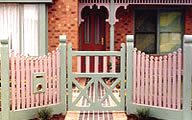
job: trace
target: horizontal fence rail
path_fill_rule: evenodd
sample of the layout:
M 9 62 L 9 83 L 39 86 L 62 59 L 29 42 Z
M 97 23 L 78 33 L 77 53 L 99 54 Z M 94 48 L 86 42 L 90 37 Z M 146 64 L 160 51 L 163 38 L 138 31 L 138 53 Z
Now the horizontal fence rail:
M 171 53 L 167 55 L 159 56 L 148 55 L 143 52 L 139 51 L 135 48 L 134 47 L 133 54 L 133 103 L 139 104 L 143 104 L 153 106 L 163 107 L 166 108 L 182 110 L 182 91 L 183 75 L 182 70 L 183 72 L 183 60 L 182 49 L 178 49 L 177 53 L 175 52 Z
M 121 4 L 127 4 L 125 3 L 130 4 L 163 4 L 178 5 L 187 5 L 192 4 L 192 1 L 190 0 L 114 0 L 114 3 Z M 111 0 L 79 0 L 80 3 L 110 3 Z
M 12 111 L 26 109 L 30 108 L 39 107 L 56 104 L 60 103 L 60 82 L 59 84 L 60 78 L 60 52 L 58 48 L 57 50 L 52 52 L 47 55 L 49 56 L 37 57 L 28 57 L 18 54 L 15 55 L 13 50 L 11 53 L 10 78 L 11 102 L 11 109 Z M 46 92 L 42 93 L 36 94 L 33 93 L 33 73 L 37 73 L 38 72 L 45 72 L 46 88 Z

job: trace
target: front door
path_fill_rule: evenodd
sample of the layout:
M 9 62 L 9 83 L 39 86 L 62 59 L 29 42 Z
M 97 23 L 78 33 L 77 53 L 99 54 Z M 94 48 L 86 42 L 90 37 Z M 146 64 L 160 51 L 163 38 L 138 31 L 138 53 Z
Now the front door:
M 81 41 L 80 47 L 82 51 L 104 51 L 105 49 L 105 13 L 101 11 L 96 10 L 92 10 L 85 14 L 84 18 L 84 22 L 81 24 L 80 29 L 80 43 Z M 90 71 L 94 71 L 94 57 L 91 57 L 90 60 Z M 85 71 L 85 64 L 86 62 L 85 57 L 82 57 L 81 60 L 82 71 Z M 102 71 L 102 57 L 100 57 L 99 60 L 99 71 Z

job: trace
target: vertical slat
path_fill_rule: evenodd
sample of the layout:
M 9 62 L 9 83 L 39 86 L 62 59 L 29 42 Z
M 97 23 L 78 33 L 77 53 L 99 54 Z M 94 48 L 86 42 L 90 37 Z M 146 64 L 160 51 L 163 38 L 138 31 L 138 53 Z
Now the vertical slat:
M 35 72 L 39 72 L 38 68 L 39 70 L 39 65 L 38 61 L 39 63 L 39 58 L 35 58 Z M 39 94 L 36 94 L 35 97 L 35 102 L 36 100 L 35 104 L 36 102 L 36 107 L 39 106 Z
M 24 67 L 25 63 L 24 65 L 25 58 L 22 54 L 21 61 L 21 89 L 22 103 L 22 109 L 26 108 L 25 107 L 25 79 L 26 81 L 25 76 L 25 65 Z
M 58 47 L 56 50 L 57 55 L 56 53 L 57 57 L 56 55 L 57 65 L 57 103 L 61 102 L 60 101 L 60 55 L 59 57 L 60 53 Z
M 115 73 L 116 71 L 116 57 L 114 56 L 112 56 L 112 72 Z
M 171 80 L 171 75 L 172 71 L 171 73 L 172 69 L 171 71 L 172 65 L 172 54 L 170 54 L 172 53 L 168 54 L 168 108 L 171 108 L 171 87 L 172 89 Z
M 52 75 L 50 74 L 52 74 L 51 63 L 51 55 L 52 54 L 48 53 L 48 83 L 49 97 L 49 101 L 48 99 L 49 103 L 47 104 L 51 104 L 52 102 L 52 92 L 51 83 L 51 79 Z
M 12 109 L 14 112 L 15 108 L 15 95 L 16 97 L 15 90 L 15 59 L 14 52 L 12 49 L 11 56 L 11 73 L 12 87 Z
M 157 67 L 158 63 L 158 60 L 157 62 L 158 58 L 156 57 L 155 56 L 154 69 L 154 105 L 157 106 L 157 88 L 158 90 L 157 85 L 157 69 L 158 65 Z
M 144 80 L 145 82 L 144 75 L 144 70 L 145 58 L 145 54 L 143 51 L 141 58 L 141 104 L 144 104 L 144 94 L 145 96 L 144 87 Z
M 163 63 L 163 107 L 166 107 L 167 105 L 167 56 L 164 56 Z
M 27 104 L 27 108 L 31 107 L 30 106 L 30 72 L 29 59 L 30 59 L 29 56 L 26 58 L 26 92 Z
M 98 67 L 99 63 L 99 56 L 95 56 L 95 65 L 94 63 L 95 67 L 94 65 L 95 73 L 98 73 L 99 70 L 98 69 L 99 65 Z
M 136 53 L 137 49 L 135 48 L 134 47 L 133 54 L 133 102 L 136 103 L 136 86 L 137 82 L 136 77 L 136 62 L 137 64 L 136 60 L 137 61 L 136 57 Z
M 175 108 L 176 110 L 176 52 L 174 52 L 173 55 L 173 68 L 172 66 L 173 70 L 172 72 L 174 73 L 172 73 L 173 77 L 173 86 L 172 89 L 173 87 L 172 94 L 172 102 L 173 106 L 172 104 L 174 110 Z
M 162 57 L 159 57 L 159 72 L 158 70 L 159 74 L 159 93 L 158 91 L 159 95 L 158 100 L 159 102 L 158 103 L 161 108 L 162 106 Z
M 150 59 L 150 93 L 149 100 L 151 106 L 153 103 L 153 56 L 151 56 Z
M 180 111 L 181 107 L 181 69 L 182 71 L 181 67 L 182 63 L 181 65 L 182 59 L 182 49 L 180 49 L 182 48 L 178 49 L 178 65 L 177 63 L 178 67 L 178 71 L 177 69 L 178 75 L 177 77 L 178 81 L 177 94 L 177 109 L 179 109 Z
M 47 78 L 48 74 L 48 69 L 47 71 L 48 67 L 47 69 L 47 63 L 48 59 L 47 61 L 48 57 L 46 56 L 44 56 L 44 63 L 43 61 L 44 65 L 44 71 L 46 75 L 45 79 L 46 81 L 46 89 L 47 89 L 45 93 L 44 92 L 45 101 L 44 99 L 44 104 L 47 105 L 48 93 L 48 84 L 47 80 L 48 76 Z
M 31 77 L 30 82 L 31 80 L 31 86 L 33 86 L 33 80 L 32 82 L 33 77 L 34 67 L 34 59 L 33 58 L 29 59 L 31 60 Z M 31 107 L 34 107 L 34 100 L 33 87 L 31 87 Z
M 137 54 L 137 102 L 139 105 L 140 101 L 140 88 L 141 84 L 140 79 L 141 78 L 140 74 L 140 70 L 141 58 L 140 60 L 141 56 L 141 51 L 138 51 Z
M 55 55 L 55 51 L 53 51 L 52 54 L 52 61 L 53 65 L 52 63 L 53 73 L 53 77 L 52 75 L 53 81 L 52 79 L 53 85 L 53 104 L 57 103 L 56 102 L 56 93 L 54 92 L 56 92 L 55 88 L 55 84 L 56 80 L 55 82 L 56 76 L 56 70 L 55 72 L 56 69 L 55 64 L 55 60 L 56 56 Z
M 43 72 L 43 58 L 42 57 L 38 58 L 40 59 L 40 72 Z M 43 106 L 43 97 L 44 93 L 40 93 L 40 106 Z
M 81 73 L 81 56 L 77 56 L 77 72 L 80 73 Z
M 88 56 L 86 56 L 86 73 L 89 73 L 90 71 L 90 57 Z
M 107 56 L 104 56 L 103 59 L 103 72 L 107 72 Z
M 149 92 L 148 94 L 149 90 L 149 86 L 148 88 L 149 84 L 149 55 L 146 55 L 145 62 L 145 104 L 148 105 L 149 103 L 148 96 L 149 98 Z
M 17 85 L 16 83 L 17 90 L 17 94 L 16 92 L 17 98 L 17 110 L 21 109 L 20 108 L 20 58 L 19 54 L 17 54 L 16 63 L 16 77 Z

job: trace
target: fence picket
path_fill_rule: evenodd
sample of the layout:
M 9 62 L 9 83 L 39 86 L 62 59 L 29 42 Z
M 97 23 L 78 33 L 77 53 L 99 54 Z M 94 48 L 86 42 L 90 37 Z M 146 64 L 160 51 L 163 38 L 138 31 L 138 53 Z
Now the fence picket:
M 57 70 L 57 81 L 56 79 L 57 83 L 57 95 L 56 93 L 57 97 L 57 103 L 61 102 L 60 101 L 60 55 L 59 57 L 60 53 L 59 48 L 57 48 L 56 51 L 56 57 L 57 63 L 56 61 L 57 65 L 57 68 L 56 66 Z
M 94 69 L 96 70 L 94 70 L 97 74 L 99 70 L 98 66 L 99 68 L 98 64 L 99 66 L 99 57 L 97 56 L 95 56 L 95 61 L 94 66 L 95 64 Z
M 86 73 L 89 73 L 90 71 L 90 57 L 88 56 L 86 56 Z
M 17 90 L 17 94 L 16 92 L 17 98 L 17 110 L 21 109 L 20 108 L 20 88 L 21 90 L 20 85 L 20 58 L 19 54 L 17 54 L 16 59 L 16 77 L 17 85 L 16 83 Z
M 40 72 L 43 72 L 43 58 L 41 57 L 39 58 L 40 62 L 39 60 L 40 64 Z M 43 106 L 43 95 L 45 94 L 41 93 L 40 94 L 40 106 Z
M 144 80 L 145 82 L 144 75 L 144 71 L 145 57 L 145 53 L 144 52 L 140 55 L 142 55 L 141 58 L 141 104 L 144 104 L 144 94 L 145 96 L 144 87 Z
M 157 75 L 158 63 L 158 59 L 159 58 L 155 57 L 154 66 L 154 76 L 153 74 L 154 78 L 154 105 L 157 106 L 157 88 L 158 90 L 157 83 Z
M 164 56 L 163 63 L 163 70 L 164 68 L 163 75 L 163 107 L 166 107 L 167 105 L 167 56 Z
M 137 61 L 136 63 L 137 59 L 136 60 L 137 57 L 136 52 L 137 54 L 137 50 L 138 49 L 134 48 L 133 53 L 133 102 L 136 103 L 136 90 L 137 86 L 136 88 L 137 82 L 136 78 L 137 80 L 136 75 L 136 69 L 137 71 L 136 67 L 138 67 L 136 65 Z
M 44 65 L 43 63 L 44 67 L 44 71 L 46 75 L 45 81 L 46 79 L 46 89 L 47 89 L 45 93 L 44 94 L 44 99 L 45 97 L 44 104 L 45 105 L 47 105 L 48 93 L 49 89 L 48 88 L 48 84 L 47 79 L 48 81 L 47 77 L 48 79 L 47 75 L 48 77 L 48 69 L 47 65 L 48 57 L 46 56 L 44 56 Z
M 171 75 L 172 71 L 172 54 L 170 54 L 172 53 L 168 54 L 168 108 L 171 108 L 171 90 L 172 86 L 171 83 L 172 85 L 171 80 L 172 82 L 171 78 L 172 74 Z
M 14 52 L 12 49 L 11 54 L 11 72 L 12 70 L 11 74 L 11 78 L 12 86 L 11 84 L 12 88 L 12 92 L 11 90 L 12 94 L 12 110 L 15 110 L 15 94 L 16 96 L 15 91 L 15 59 Z
M 149 84 L 149 55 L 146 55 L 145 62 L 146 62 L 145 65 L 145 104 L 148 105 L 149 103 L 148 97 L 149 95 L 148 90 L 149 92 L 149 86 L 148 88 Z
M 48 53 L 48 83 L 49 97 L 49 101 L 48 99 L 49 103 L 50 105 L 52 102 L 52 93 L 51 80 L 52 75 L 51 62 L 51 55 L 52 54 Z
M 151 56 L 150 59 L 150 91 L 149 102 L 151 106 L 153 103 L 153 56 Z
M 173 72 L 172 70 L 173 74 L 172 72 L 173 80 L 173 86 L 172 89 L 173 87 L 172 92 L 172 105 L 173 103 L 172 108 L 175 109 L 176 109 L 176 61 L 177 63 L 176 58 L 176 52 L 174 52 L 173 55 L 173 65 L 172 63 L 173 67 L 172 66 Z
M 80 73 L 81 73 L 81 56 L 77 56 L 77 72 Z
M 53 73 L 52 80 L 53 88 L 53 92 L 52 90 L 53 96 L 53 104 L 57 103 L 56 102 L 56 93 L 54 92 L 56 92 L 55 88 L 55 84 L 56 80 L 55 82 L 56 76 L 56 68 L 55 64 L 56 62 L 55 63 L 56 56 L 55 55 L 55 51 L 53 51 L 52 54 L 52 61 L 53 65 L 52 63 Z
M 103 59 L 103 72 L 107 72 L 107 56 L 104 56 Z
M 22 55 L 21 58 L 21 90 L 22 104 L 22 109 L 26 108 L 25 107 L 25 79 L 26 81 L 25 76 L 25 68 L 26 68 L 24 63 L 25 59 L 24 55 Z
M 141 82 L 140 77 L 141 79 L 140 75 L 140 71 L 141 71 L 140 67 L 141 61 L 141 51 L 138 51 L 137 54 L 137 103 L 140 103 L 140 90 Z
M 35 58 L 35 72 L 39 72 L 39 62 L 38 58 Z M 36 100 L 35 104 L 36 102 L 36 107 L 40 106 L 39 105 L 39 94 L 35 94 L 35 102 Z
M 180 111 L 181 107 L 181 67 L 182 63 L 181 65 L 182 59 L 182 49 L 178 49 L 178 66 L 177 64 L 178 70 L 178 75 L 177 73 L 178 78 L 177 76 L 178 82 L 177 95 L 177 109 L 179 109 Z
M 26 108 L 29 108 L 30 106 L 30 96 L 31 98 L 30 94 L 31 90 L 30 92 L 30 72 L 29 59 L 30 59 L 29 56 L 27 56 L 26 61 L 26 93 L 27 103 Z
M 31 62 L 31 77 L 30 82 L 31 80 L 31 86 L 33 86 L 33 80 L 32 82 L 33 78 L 34 66 L 34 59 L 32 58 L 30 58 Z M 34 101 L 35 103 L 33 91 L 33 87 L 31 87 L 31 107 L 34 107 Z
M 158 97 L 159 95 L 158 100 L 158 104 L 161 108 L 162 106 L 162 76 L 163 78 L 162 73 L 162 57 L 159 57 L 159 72 L 158 70 L 159 76 L 159 84 Z

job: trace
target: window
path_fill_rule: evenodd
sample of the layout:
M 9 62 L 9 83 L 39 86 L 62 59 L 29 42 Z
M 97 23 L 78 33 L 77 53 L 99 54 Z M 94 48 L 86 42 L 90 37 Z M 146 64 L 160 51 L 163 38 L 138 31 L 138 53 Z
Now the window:
M 183 21 L 182 11 L 173 11 L 159 10 L 159 12 L 156 10 L 136 10 L 135 19 L 135 47 L 144 52 L 152 54 L 156 53 L 160 53 L 160 54 L 174 51 L 181 47 L 182 43 Z
M 39 27 L 40 21 L 40 4 L 0 4 L 0 34 L 7 34 L 9 37 L 9 48 L 14 50 L 17 53 L 19 53 L 32 56 L 38 56 L 40 52 L 40 47 L 39 49 L 40 44 L 39 43 L 41 36 L 39 33 L 46 34 L 43 32 L 41 32 L 40 25 Z M 42 47 L 41 50 L 43 50 Z

